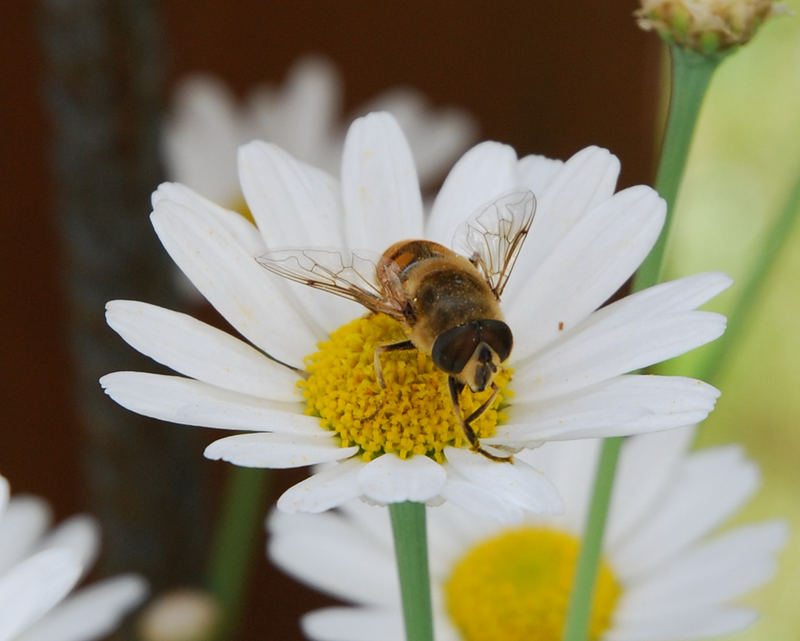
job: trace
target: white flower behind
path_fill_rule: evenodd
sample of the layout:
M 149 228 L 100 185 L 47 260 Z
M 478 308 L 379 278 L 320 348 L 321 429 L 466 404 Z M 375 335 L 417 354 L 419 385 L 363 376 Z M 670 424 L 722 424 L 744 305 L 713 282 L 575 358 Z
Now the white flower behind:
M 314 246 L 368 249 L 379 252 L 400 239 L 427 238 L 447 244 L 457 226 L 482 205 L 510 191 L 526 189 L 537 193 L 537 214 L 500 304 L 515 339 L 507 367 L 513 369 L 513 397 L 504 391 L 504 406 L 491 409 L 482 443 L 512 450 L 537 446 L 544 441 L 632 434 L 662 430 L 703 420 L 719 396 L 716 389 L 695 379 L 627 374 L 710 342 L 724 332 L 725 318 L 696 309 L 731 284 L 723 273 L 699 274 L 645 290 L 597 310 L 633 273 L 655 242 L 664 220 L 665 204 L 650 187 L 638 186 L 614 193 L 620 163 L 606 149 L 586 148 L 564 163 L 534 156 L 518 159 L 512 148 L 495 142 L 480 143 L 461 158 L 449 175 L 426 218 L 411 152 L 394 118 L 381 112 L 354 121 L 344 146 L 341 183 L 323 171 L 306 165 L 275 145 L 255 141 L 240 150 L 240 182 L 257 227 L 179 184 L 164 184 L 154 193 L 152 223 L 167 252 L 200 292 L 245 340 L 176 312 L 133 301 L 112 301 L 107 308 L 108 323 L 134 348 L 181 374 L 171 376 L 119 371 L 100 380 L 107 393 L 120 404 L 141 414 L 182 424 L 251 431 L 211 443 L 205 455 L 246 466 L 284 468 L 336 462 L 283 494 L 278 506 L 289 511 L 323 511 L 358 496 L 377 502 L 449 500 L 477 511 L 515 520 L 526 511 L 553 512 L 562 508 L 557 492 L 542 474 L 519 458 L 514 464 L 492 462 L 461 445 L 450 405 L 434 406 L 442 385 L 425 382 L 422 397 L 408 385 L 391 383 L 393 392 L 413 395 L 406 408 L 423 413 L 421 420 L 364 444 L 350 438 L 364 436 L 361 381 L 374 376 L 371 348 L 346 354 L 318 373 L 331 382 L 317 385 L 302 375 L 306 357 L 336 345 L 350 350 L 356 326 L 373 331 L 381 324 L 380 315 L 363 320 L 365 309 L 351 301 L 280 279 L 254 260 L 268 248 Z M 341 417 L 322 428 L 297 388 L 300 380 L 306 394 L 347 391 L 343 399 L 316 398 L 340 411 Z M 419 366 L 414 353 L 406 353 L 408 372 Z M 451 430 L 449 437 L 429 430 L 433 424 Z
M 146 590 L 145 582 L 137 575 L 122 575 L 94 583 L 71 594 L 74 588 L 92 565 L 99 545 L 99 530 L 94 520 L 85 516 L 72 517 L 50 530 L 51 515 L 47 504 L 34 497 L 15 497 L 8 502 L 8 482 L 0 476 L 0 641 L 90 641 L 110 633 L 125 614 L 143 600 Z
M 242 199 L 236 168 L 236 156 L 239 145 L 257 139 L 269 141 L 282 147 L 301 160 L 333 174 L 338 173 L 346 128 L 341 120 L 342 100 L 342 81 L 334 65 L 324 58 L 309 56 L 299 60 L 291 67 L 283 84 L 278 86 L 260 86 L 253 89 L 244 101 L 239 102 L 219 80 L 199 73 L 180 82 L 175 94 L 173 110 L 164 124 L 162 139 L 163 156 L 170 179 L 188 186 L 213 201 L 231 208 L 239 207 Z M 418 91 L 408 88 L 396 88 L 387 91 L 356 110 L 357 115 L 384 109 L 394 114 L 408 136 L 423 185 L 429 185 L 443 174 L 449 165 L 475 138 L 476 124 L 464 111 L 456 109 L 433 109 Z
M 739 603 L 740 597 L 769 580 L 775 574 L 777 554 L 787 541 L 786 523 L 773 521 L 741 526 L 711 537 L 711 532 L 731 517 L 754 493 L 759 483 L 758 470 L 735 445 L 686 453 L 689 429 L 633 437 L 623 446 L 604 548 L 604 565 L 597 594 L 591 639 L 605 641 L 684 641 L 732 633 L 754 622 L 757 612 Z M 428 511 L 429 551 L 436 637 L 440 641 L 520 641 L 534 637 L 543 641 L 559 641 L 574 563 L 563 563 L 560 545 L 578 541 L 586 515 L 600 442 L 588 440 L 554 444 L 518 455 L 544 470 L 565 494 L 566 513 L 549 519 L 530 513 L 523 522 L 512 527 L 447 506 Z M 390 524 L 387 511 L 354 502 L 343 505 L 340 514 L 290 515 L 275 511 L 269 520 L 269 555 L 276 564 L 296 578 L 336 598 L 352 602 L 354 607 L 333 607 L 309 613 L 301 620 L 305 634 L 316 641 L 364 640 L 403 641 L 404 635 Z M 470 585 L 470 578 L 483 571 L 502 576 L 504 584 Z M 557 543 L 547 559 L 544 547 L 548 539 Z M 477 619 L 479 624 L 467 635 L 463 628 Z M 484 564 L 508 565 L 496 570 Z M 523 540 L 528 546 L 512 544 Z

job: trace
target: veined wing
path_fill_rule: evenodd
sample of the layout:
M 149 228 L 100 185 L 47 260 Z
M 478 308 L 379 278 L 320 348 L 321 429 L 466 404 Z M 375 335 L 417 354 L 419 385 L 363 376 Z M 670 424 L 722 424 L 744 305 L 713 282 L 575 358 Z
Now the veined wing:
M 286 248 L 268 251 L 264 254 L 256 258 L 257 262 L 270 271 L 287 279 L 355 301 L 372 311 L 386 314 L 399 320 L 404 320 L 405 301 L 399 300 L 396 293 L 388 293 L 377 283 L 376 272 L 380 255 L 364 250 L 349 251 L 321 248 Z
M 458 228 L 454 237 L 453 248 L 462 253 L 482 272 L 492 290 L 499 299 L 510 275 L 511 271 L 532 223 L 535 211 L 536 201 L 534 194 L 529 191 L 507 193 L 475 214 Z

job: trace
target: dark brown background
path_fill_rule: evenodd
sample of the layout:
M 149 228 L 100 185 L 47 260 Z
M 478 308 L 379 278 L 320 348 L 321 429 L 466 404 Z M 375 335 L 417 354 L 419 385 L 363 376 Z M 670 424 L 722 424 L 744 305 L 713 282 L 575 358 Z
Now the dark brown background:
M 479 119 L 483 137 L 511 143 L 521 154 L 534 152 L 562 158 L 591 143 L 609 147 L 622 159 L 622 186 L 651 180 L 659 71 L 657 38 L 639 32 L 631 16 L 634 3 L 566 2 L 301 2 L 285 3 L 169 0 L 155 6 L 163 40 L 164 101 L 168 100 L 170 86 L 187 72 L 203 70 L 219 75 L 240 95 L 256 82 L 280 82 L 288 66 L 301 55 L 312 52 L 329 56 L 343 73 L 346 108 L 352 108 L 385 89 L 400 84 L 419 88 L 436 105 L 462 105 Z M 81 430 L 73 400 L 75 382 L 64 332 L 65 302 L 63 250 L 57 233 L 54 186 L 50 161 L 52 124 L 42 99 L 44 64 L 42 56 L 39 11 L 35 3 L 20 3 L 5 15 L 4 39 L 0 39 L 3 204 L 2 291 L 2 353 L 0 471 L 11 481 L 13 490 L 44 495 L 53 503 L 57 518 L 91 508 L 83 485 L 80 458 Z M 296 616 L 324 600 L 278 575 L 261 556 L 254 560 L 258 574 L 247 617 L 247 639 L 298 639 Z M 186 439 L 212 440 L 211 431 L 159 426 L 152 429 L 182 429 Z M 142 200 L 141 217 L 150 213 L 146 198 Z M 103 395 L 99 387 L 81 393 Z

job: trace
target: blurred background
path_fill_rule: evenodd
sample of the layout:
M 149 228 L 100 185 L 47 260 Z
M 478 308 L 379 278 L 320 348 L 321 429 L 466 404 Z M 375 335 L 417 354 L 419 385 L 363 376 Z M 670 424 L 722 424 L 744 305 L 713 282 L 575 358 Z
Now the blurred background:
M 610 148 L 623 162 L 619 187 L 652 182 L 665 99 L 666 71 L 659 38 L 639 31 L 632 17 L 636 3 L 411 2 L 290 3 L 170 1 L 47 1 L 19 4 L 5 16 L 5 37 L 0 39 L 4 245 L 2 253 L 2 355 L 0 469 L 16 492 L 37 493 L 51 501 L 57 518 L 88 510 L 103 522 L 105 555 L 99 573 L 140 570 L 160 589 L 199 581 L 227 467 L 202 458 L 202 448 L 215 437 L 212 431 L 157 423 L 133 416 L 106 399 L 96 381 L 103 374 L 117 369 L 154 367 L 141 361 L 104 325 L 103 303 L 111 298 L 135 298 L 203 315 L 200 304 L 182 295 L 148 220 L 150 192 L 167 176 L 160 131 L 180 82 L 191 73 L 212 73 L 242 101 L 258 84 L 281 85 L 298 59 L 313 53 L 340 73 L 342 126 L 358 107 L 393 87 L 414 87 L 434 109 L 459 107 L 474 118 L 477 139 L 494 139 L 514 145 L 520 155 L 535 153 L 563 159 L 590 143 Z M 753 42 L 724 62 L 714 79 L 699 124 L 669 256 L 670 276 L 721 269 L 736 278 L 746 274 L 762 237 L 800 170 L 800 24 L 795 16 L 766 23 Z M 800 430 L 798 291 L 800 235 L 794 230 L 754 311 L 745 338 L 715 384 L 724 391 L 717 410 L 701 430 L 700 445 L 739 441 L 763 468 L 764 488 L 738 519 L 742 522 L 781 516 L 800 529 Z M 300 639 L 297 617 L 327 601 L 271 569 L 264 556 L 261 534 L 242 639 Z M 779 577 L 752 598 L 765 616 L 736 640 L 788 638 L 800 625 L 796 602 L 800 587 L 800 538 L 796 534 L 783 556 Z M 270 493 L 273 500 L 298 474 L 276 473 Z M 735 287 L 715 304 L 723 312 L 736 294 Z M 685 375 L 696 356 L 676 365 Z

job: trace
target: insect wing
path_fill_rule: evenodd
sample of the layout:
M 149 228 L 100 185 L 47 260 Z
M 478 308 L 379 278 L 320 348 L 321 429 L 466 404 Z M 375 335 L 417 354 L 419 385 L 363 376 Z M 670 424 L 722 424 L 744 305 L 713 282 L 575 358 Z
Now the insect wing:
M 494 293 L 499 299 L 507 282 L 514 264 L 533 221 L 536 204 L 535 195 L 530 190 L 506 194 L 481 210 L 460 226 L 455 235 L 453 246 L 456 250 L 464 253 L 477 268 L 481 270 Z
M 380 286 L 375 281 L 376 270 L 380 255 L 364 250 L 357 250 L 350 252 L 332 249 L 310 248 L 287 248 L 268 251 L 256 259 L 258 263 L 270 271 L 290 280 L 352 300 L 375 312 L 380 312 L 396 318 L 403 318 L 403 313 L 398 302 L 386 297 Z

